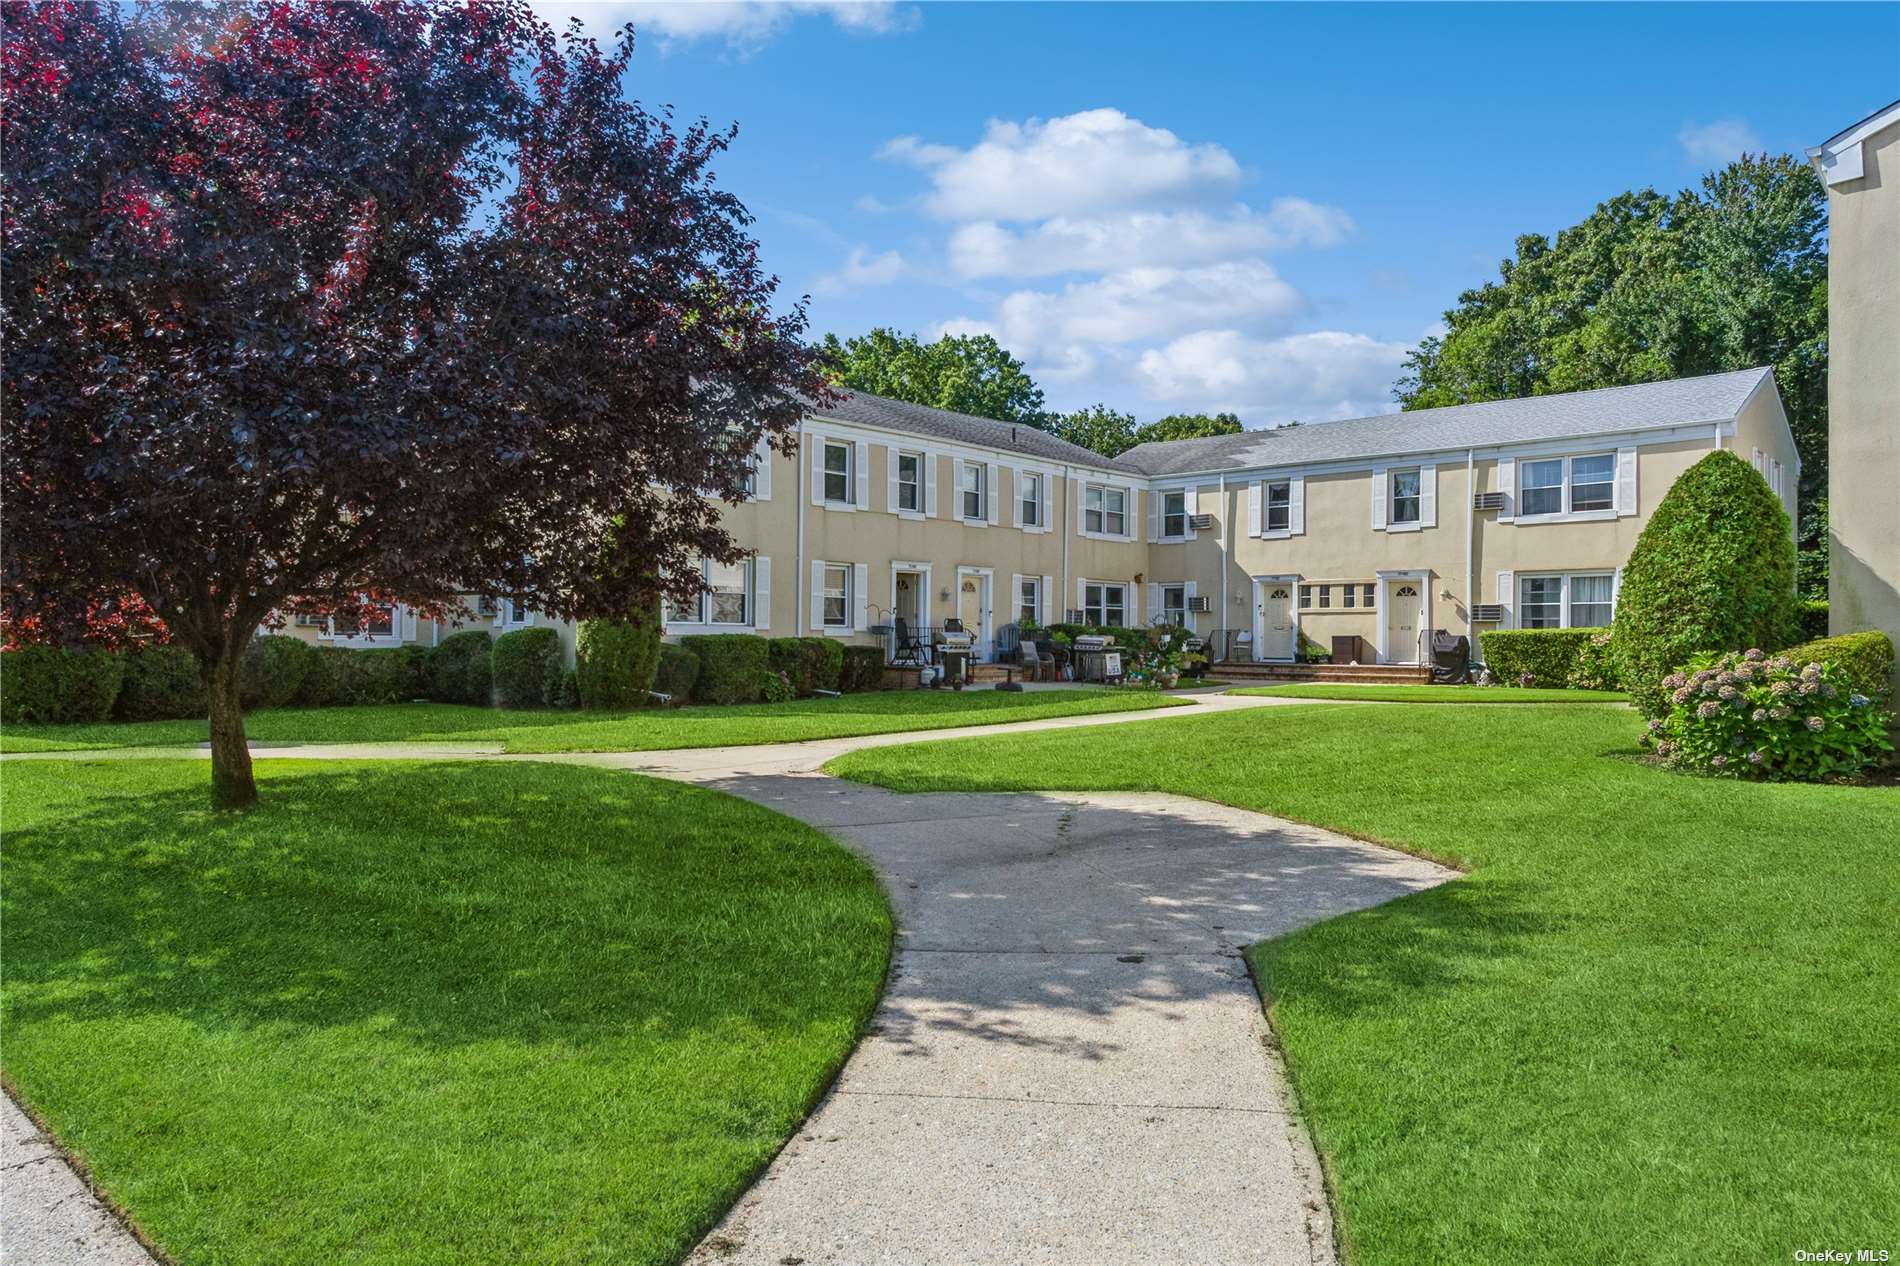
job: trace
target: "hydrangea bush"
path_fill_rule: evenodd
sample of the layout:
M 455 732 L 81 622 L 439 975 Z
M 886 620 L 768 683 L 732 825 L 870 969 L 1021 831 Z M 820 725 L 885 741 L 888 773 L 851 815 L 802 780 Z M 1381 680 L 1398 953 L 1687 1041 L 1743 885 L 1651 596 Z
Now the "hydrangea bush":
M 1742 652 L 1698 655 L 1684 668 L 1662 679 L 1669 707 L 1662 717 L 1649 721 L 1644 742 L 1673 767 L 1723 776 L 1811 781 L 1856 775 L 1892 751 L 1887 714 L 1867 697 L 1851 689 L 1841 671 L 1832 664 L 1811 663 L 1801 667 L 1785 656 L 1770 657 L 1757 648 Z

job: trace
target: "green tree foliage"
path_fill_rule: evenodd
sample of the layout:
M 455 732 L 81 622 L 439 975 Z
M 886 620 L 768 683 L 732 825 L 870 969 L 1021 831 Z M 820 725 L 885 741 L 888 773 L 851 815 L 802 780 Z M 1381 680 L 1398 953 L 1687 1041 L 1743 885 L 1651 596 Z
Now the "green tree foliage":
M 1634 702 L 1650 717 L 1662 715 L 1669 703 L 1660 682 L 1700 652 L 1782 648 L 1797 636 L 1798 620 L 1794 587 L 1794 551 L 1788 516 L 1761 476 L 1732 452 L 1720 449 L 1699 460 L 1670 488 L 1641 534 L 1624 570 L 1614 618 L 1613 649 L 1621 677 Z
M 1772 365 L 1803 461 L 1802 515 L 1826 486 L 1826 210 L 1824 190 L 1809 165 L 1792 156 L 1747 155 L 1672 198 L 1648 189 L 1617 195 L 1552 240 L 1538 233 L 1519 237 L 1514 256 L 1501 262 L 1499 280 L 1465 292 L 1445 315 L 1446 335 L 1425 339 L 1411 356 L 1394 394 L 1407 410 L 1628 384 Z
M 1204 414 L 1173 414 L 1137 428 L 1133 434 L 1136 444 L 1208 437 L 1238 433 L 1244 429 L 1239 417 L 1232 412 L 1223 412 L 1211 416 Z
M 1021 364 L 990 335 L 946 336 L 926 345 L 917 336 L 879 327 L 862 336 L 841 340 L 834 334 L 826 334 L 819 352 L 821 369 L 836 384 L 885 397 L 999 420 L 1045 428 L 1047 419 L 1043 411 L 1043 394 Z
M 1045 428 L 1057 437 L 1110 458 L 1117 456 L 1138 443 L 1134 415 L 1119 413 L 1101 402 L 1068 414 L 1053 417 Z

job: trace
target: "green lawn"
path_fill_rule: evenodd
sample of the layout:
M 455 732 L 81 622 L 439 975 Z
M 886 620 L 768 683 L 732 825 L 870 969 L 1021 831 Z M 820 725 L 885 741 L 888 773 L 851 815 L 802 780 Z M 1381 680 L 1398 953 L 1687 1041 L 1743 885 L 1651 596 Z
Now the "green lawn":
M 836 773 L 905 790 L 1158 789 L 1253 808 L 1459 862 L 1472 873 L 1437 889 L 1255 946 L 1248 951 L 1336 1191 L 1340 1231 L 1351 1261 L 1363 1264 L 1691 1261 L 1788 1262 L 1797 1248 L 1894 1245 L 1900 1221 L 1900 941 L 1891 934 L 1900 900 L 1900 789 L 1743 784 L 1663 772 L 1636 756 L 1637 717 L 1620 708 L 1315 707 L 1156 720 L 1139 727 L 923 744 L 856 752 L 831 763 Z
M 622 774 L 547 765 L 260 763 L 261 807 L 241 818 L 207 812 L 200 761 L 12 763 L 0 768 L 4 800 L 5 1078 L 176 1263 L 667 1263 L 678 1260 L 795 1127 L 849 1050 L 881 989 L 891 931 L 885 902 L 869 869 L 813 829 L 718 793 Z
M 1094 688 L 1054 691 L 888 691 L 770 704 L 649 709 L 627 713 L 503 710 L 457 705 L 414 703 L 371 707 L 264 710 L 247 717 L 247 736 L 255 743 L 311 743 L 464 740 L 502 743 L 511 752 L 630 751 L 754 744 L 842 737 L 918 729 L 946 728 L 1174 706 L 1182 702 L 1153 692 Z M 0 733 L 0 752 L 22 752 L 144 746 L 188 746 L 208 740 L 205 720 L 55 726 L 13 726 Z
M 1232 694 L 1375 702 L 1428 703 L 1625 703 L 1629 697 L 1622 692 L 1540 688 L 1439 685 L 1382 685 L 1335 683 L 1303 683 L 1238 689 Z

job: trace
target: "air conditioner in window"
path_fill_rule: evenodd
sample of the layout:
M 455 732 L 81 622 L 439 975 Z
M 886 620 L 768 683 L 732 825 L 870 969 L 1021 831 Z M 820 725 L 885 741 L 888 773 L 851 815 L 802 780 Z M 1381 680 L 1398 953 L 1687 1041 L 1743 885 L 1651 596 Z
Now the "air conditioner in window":
M 1203 613 L 1211 611 L 1211 600 L 1208 596 L 1195 595 L 1187 599 L 1187 610 L 1191 612 Z
M 1214 515 L 1206 514 L 1195 514 L 1188 517 L 1188 522 L 1191 529 L 1195 531 L 1202 531 L 1211 530 L 1215 525 Z
M 1506 495 L 1502 492 L 1480 492 L 1473 495 L 1473 509 L 1477 511 L 1503 511 L 1506 507 Z
M 1080 609 L 1069 609 L 1066 611 L 1065 622 L 1078 624 L 1082 623 L 1086 623 L 1086 613 Z
M 1470 609 L 1470 617 L 1473 622 L 1500 622 L 1503 618 L 1503 607 L 1499 604 L 1473 604 Z

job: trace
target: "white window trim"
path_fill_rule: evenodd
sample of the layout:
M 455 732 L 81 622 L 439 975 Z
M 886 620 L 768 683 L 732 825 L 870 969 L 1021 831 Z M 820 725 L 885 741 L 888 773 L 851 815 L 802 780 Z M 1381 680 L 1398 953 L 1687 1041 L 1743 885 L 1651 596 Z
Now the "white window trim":
M 1425 484 L 1429 474 L 1435 473 L 1435 467 L 1422 466 L 1402 466 L 1385 468 L 1381 482 L 1385 499 L 1384 530 L 1389 533 L 1421 532 L 1427 525 Z M 1419 504 L 1418 517 L 1411 521 L 1401 522 L 1395 520 L 1396 501 L 1395 486 L 1397 478 L 1404 473 L 1415 473 L 1419 480 L 1419 491 L 1417 497 Z
M 769 591 L 761 582 L 769 573 L 769 559 L 749 554 L 740 564 L 744 571 L 745 584 L 746 620 L 742 622 L 715 622 L 706 617 L 710 614 L 712 594 L 709 589 L 702 591 L 699 598 L 701 618 L 696 620 L 664 619 L 663 630 L 666 634 L 692 635 L 741 631 L 752 631 L 769 628 L 769 613 L 761 613 L 761 596 L 769 603 Z M 702 583 L 709 583 L 711 563 L 702 559 L 699 564 Z M 761 623 L 761 614 L 766 616 L 767 623 Z
M 1300 504 L 1303 480 L 1296 477 L 1280 477 L 1260 480 L 1259 535 L 1262 539 L 1282 540 L 1303 532 L 1303 522 L 1296 521 L 1295 508 Z M 1270 528 L 1267 524 L 1271 503 L 1270 487 L 1277 484 L 1285 484 L 1288 490 L 1287 510 L 1288 522 L 1287 528 Z
M 334 615 L 327 617 L 317 633 L 317 639 L 337 647 L 374 649 L 401 646 L 407 640 L 404 635 L 405 621 L 413 622 L 413 615 L 402 603 L 389 603 L 391 614 L 391 632 L 382 635 L 361 633 L 342 635 L 337 634 Z M 498 610 L 497 618 L 508 607 L 505 600 Z M 524 624 L 508 627 L 525 627 Z
M 1027 533 L 1045 533 L 1053 531 L 1051 490 L 1056 477 L 1053 472 L 1043 468 L 1018 466 L 1013 470 L 1010 504 L 1013 525 Z M 1024 484 L 1032 477 L 1038 481 L 1037 496 L 1035 501 L 1037 522 L 1033 524 L 1024 523 L 1022 513 Z
M 1126 624 L 1135 598 L 1130 593 L 1137 588 L 1132 582 L 1121 580 L 1109 580 L 1083 577 L 1077 579 L 1077 609 L 1083 613 L 1082 623 L 1106 627 L 1136 627 Z M 1105 618 L 1109 605 L 1106 600 L 1106 588 L 1111 587 L 1121 588 L 1122 592 L 1120 607 L 1122 611 L 1122 624 L 1110 625 L 1106 618 L 1099 621 L 1088 619 L 1087 589 L 1090 585 L 1103 587 L 1101 608 Z
M 868 508 L 868 444 L 842 436 L 813 432 L 813 485 L 812 502 L 829 511 L 852 512 Z M 825 454 L 830 446 L 841 446 L 846 452 L 845 481 L 848 500 L 834 500 L 829 496 L 826 477 L 827 473 L 825 465 Z
M 1567 571 L 1532 569 L 1513 570 L 1510 574 L 1510 609 L 1513 617 L 1511 627 L 1522 629 L 1531 627 L 1524 622 L 1522 593 L 1525 580 L 1557 578 L 1560 582 L 1559 629 L 1588 628 L 1609 632 L 1609 625 L 1576 626 L 1572 622 L 1572 603 L 1573 581 L 1584 578 L 1609 580 L 1611 588 L 1610 614 L 1613 620 L 1620 588 L 1620 568 L 1587 568 Z
M 827 636 L 850 637 L 867 630 L 868 565 L 813 558 L 810 562 L 811 576 L 810 610 L 806 616 L 812 633 Z M 823 621 L 824 571 L 834 567 L 843 569 L 845 580 L 843 597 L 845 623 L 841 625 L 828 624 Z
M 959 458 L 955 463 L 956 486 L 954 492 L 956 499 L 956 512 L 953 517 L 965 526 L 987 527 L 996 521 L 995 514 L 997 507 L 995 499 L 996 466 L 989 462 Z M 966 473 L 974 469 L 977 473 L 979 505 L 977 514 L 967 513 L 965 498 L 969 491 L 964 485 Z
M 1621 508 L 1619 486 L 1623 472 L 1623 458 L 1619 450 L 1613 448 L 1519 457 L 1515 462 L 1512 496 L 1515 523 L 1528 525 L 1612 521 L 1630 512 Z M 1573 496 L 1573 464 L 1577 459 L 1608 457 L 1611 461 L 1611 504 L 1608 508 L 1577 511 L 1569 509 Z M 1528 513 L 1523 510 L 1525 469 L 1527 465 L 1553 461 L 1561 462 L 1560 504 L 1563 508 L 1556 512 Z
M 921 520 L 927 517 L 929 505 L 928 492 L 931 456 L 926 449 L 893 446 L 886 449 L 889 465 L 887 494 L 890 512 L 904 519 Z M 917 467 L 916 494 L 917 506 L 914 510 L 901 507 L 899 500 L 899 489 L 903 486 L 898 474 L 899 462 L 904 456 L 916 459 Z
M 1176 488 L 1157 488 L 1150 491 L 1149 496 L 1153 499 L 1156 530 L 1153 539 L 1158 543 L 1177 544 L 1196 539 L 1196 535 L 1190 523 L 1191 518 L 1197 513 L 1197 490 L 1192 487 Z M 1181 532 L 1172 534 L 1167 531 L 1167 498 L 1178 494 L 1182 497 Z
M 1086 539 L 1125 542 L 1138 540 L 1134 525 L 1139 518 L 1139 488 L 1135 485 L 1087 479 L 1080 481 L 1077 508 L 1078 535 Z M 1123 530 L 1120 534 L 1106 531 L 1107 516 L 1106 501 L 1107 493 L 1117 491 L 1124 494 Z M 1090 489 L 1102 489 L 1104 496 L 1102 531 L 1087 528 L 1087 500 Z

